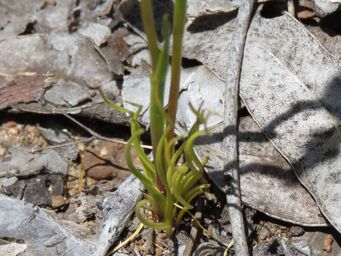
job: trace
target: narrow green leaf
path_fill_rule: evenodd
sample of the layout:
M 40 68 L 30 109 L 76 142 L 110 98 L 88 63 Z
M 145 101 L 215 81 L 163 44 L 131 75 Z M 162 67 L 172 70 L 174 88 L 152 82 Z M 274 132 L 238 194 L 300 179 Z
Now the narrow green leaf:
M 177 106 L 179 93 L 180 83 L 181 68 L 182 54 L 182 45 L 186 13 L 186 8 L 187 0 L 175 0 L 175 3 L 173 17 L 173 41 L 172 52 L 171 75 L 171 81 L 169 98 L 168 103 L 168 110 L 167 112 L 169 115 L 173 125 L 172 129 L 169 134 L 168 137 L 170 140 L 173 136 L 174 132 L 174 126 L 176 119 Z
M 162 51 L 159 55 L 156 68 L 154 73 L 150 74 L 151 85 L 150 108 L 150 124 L 151 136 L 154 156 L 155 158 L 156 151 L 159 141 L 161 137 L 164 132 L 165 118 L 165 114 L 163 110 L 164 94 L 166 75 L 167 74 L 169 55 L 168 57 L 169 43 L 169 27 L 168 20 L 167 16 L 163 16 L 163 30 L 164 39 Z
M 155 22 L 153 12 L 152 1 L 150 0 L 141 0 L 141 4 L 140 7 L 142 20 L 145 32 L 146 32 L 149 50 L 150 52 L 152 64 L 152 68 L 153 72 L 156 69 L 159 53 L 157 37 L 156 30 Z
M 135 208 L 135 213 L 138 219 L 145 225 L 151 228 L 155 229 L 168 230 L 173 228 L 166 223 L 160 222 L 157 223 L 148 219 L 145 218 L 141 212 L 141 209 L 145 209 L 150 210 L 150 209 L 148 206 L 148 201 L 146 200 L 140 200 L 142 201 L 138 202 Z

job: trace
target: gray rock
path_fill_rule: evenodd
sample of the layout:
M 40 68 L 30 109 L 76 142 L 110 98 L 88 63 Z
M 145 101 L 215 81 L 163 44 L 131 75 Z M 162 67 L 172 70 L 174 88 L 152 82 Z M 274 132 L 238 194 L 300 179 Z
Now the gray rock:
M 65 130 L 58 131 L 54 129 L 46 128 L 38 126 L 38 129 L 40 133 L 44 138 L 50 142 L 55 143 L 64 143 L 70 140 L 71 139 L 71 135 Z
M 16 256 L 25 251 L 27 247 L 28 246 L 24 243 L 19 243 L 13 242 L 9 243 L 8 241 L 8 243 L 0 245 L 0 255 L 7 256 Z
M 22 149 L 12 145 L 9 145 L 8 151 L 11 153 L 11 159 L 0 162 L 0 177 L 10 177 L 14 176 L 19 177 L 23 177 L 32 175 L 40 173 L 43 170 L 49 173 L 58 173 L 63 175 L 67 175 L 67 169 L 68 165 L 54 150 L 48 149 L 42 151 L 34 154 L 32 154 Z
M 111 30 L 108 27 L 98 23 L 85 23 L 78 31 L 80 34 L 86 37 L 91 39 L 97 46 L 99 46 L 105 43 L 109 38 L 111 34 Z
M 58 83 L 58 81 L 50 88 L 49 88 L 45 91 L 44 98 L 51 103 L 56 104 L 54 105 L 67 106 L 74 107 L 87 100 L 91 100 L 91 96 L 88 90 L 85 89 L 74 83 L 70 82 L 66 82 Z
M 302 239 L 303 240 L 296 240 L 292 242 L 292 245 L 297 251 L 306 256 L 311 256 L 312 254 L 312 250 L 307 241 Z
M 42 209 L 29 203 L 25 203 L 16 199 L 12 199 L 6 196 L 0 195 L 0 206 L 1 210 L 0 215 L 0 237 L 9 237 L 23 240 L 27 246 L 26 250 L 21 255 L 27 256 L 32 255 L 71 255 L 91 255 L 95 249 L 94 245 L 88 242 L 79 239 L 67 231 L 63 226 L 58 223 Z M 12 216 L 9 219 L 8 216 Z

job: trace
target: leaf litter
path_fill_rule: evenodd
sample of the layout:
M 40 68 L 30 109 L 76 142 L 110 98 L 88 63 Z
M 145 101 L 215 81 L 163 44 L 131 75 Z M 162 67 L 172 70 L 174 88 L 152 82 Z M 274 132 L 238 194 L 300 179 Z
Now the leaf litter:
M 339 122 L 340 101 L 338 77 L 340 70 L 340 62 L 326 51 L 307 31 L 304 27 L 287 14 L 271 19 L 264 18 L 257 14 L 254 18 L 250 28 L 245 50 L 241 79 L 241 96 L 251 114 L 261 128 L 276 147 L 289 161 L 293 166 L 298 178 L 314 197 L 322 211 L 335 228 L 339 229 L 340 213 L 340 183 L 339 178 L 340 155 L 338 150 L 340 138 L 338 134 Z M 233 27 L 233 20 L 226 25 L 218 27 L 200 34 L 192 33 L 188 27 L 186 32 L 185 57 L 199 60 L 223 79 L 229 61 L 222 62 L 221 53 L 228 50 L 228 44 L 218 45 L 211 42 L 230 42 L 229 26 Z M 293 107 L 297 107 L 286 114 L 284 110 L 285 99 L 293 99 L 287 106 L 288 110 Z M 278 117 L 285 121 L 281 130 L 275 125 Z M 316 147 L 322 141 L 321 153 L 325 151 L 326 157 L 319 153 Z M 266 129 L 272 120 L 272 131 Z M 302 159 L 306 150 L 311 154 Z M 286 147 L 288 151 L 282 152 L 281 147 Z M 290 128 L 284 125 L 290 122 Z M 277 105 L 278 113 L 274 113 Z M 299 83 L 300 79 L 305 88 Z M 300 99 L 296 97 L 308 97 Z M 275 60 L 270 64 L 271 59 Z M 264 78 L 261 83 L 260 78 Z M 296 165 L 300 163 L 301 167 Z
M 325 222 L 312 198 L 296 179 L 289 160 L 300 180 L 317 201 L 323 212 L 335 227 L 335 212 L 329 204 L 339 204 L 336 192 L 338 172 L 334 173 L 335 179 L 320 179 L 321 168 L 330 167 L 339 155 L 326 145 L 321 149 L 333 157 L 325 159 L 313 150 L 324 138 L 337 148 L 338 135 L 334 131 L 339 129 L 340 107 L 337 73 L 340 69 L 338 60 L 326 52 L 303 27 L 286 14 L 272 19 L 263 18 L 256 14 L 250 29 L 245 55 L 241 80 L 241 95 L 252 117 L 241 118 L 240 127 L 241 136 L 239 157 L 241 170 L 242 195 L 244 203 L 275 218 L 306 226 L 325 226 Z M 43 89 L 20 100 L 5 101 L 4 107 L 15 110 L 49 114 L 55 112 L 72 113 L 120 124 L 127 124 L 125 117 L 113 114 L 103 105 L 92 87 L 101 85 L 114 90 L 113 98 L 120 100 L 120 86 L 116 79 L 124 79 L 123 90 L 124 101 L 135 101 L 137 96 L 148 114 L 144 100 L 148 97 L 148 85 L 140 83 L 142 94 L 134 94 L 134 85 L 129 91 L 129 80 L 140 79 L 133 76 L 120 77 L 128 70 L 144 79 L 145 66 L 141 69 L 141 60 L 148 65 L 143 43 L 139 56 L 134 52 L 118 52 L 110 56 L 110 47 L 117 47 L 108 32 L 123 20 L 117 10 L 127 13 L 135 6 L 134 1 L 104 1 L 100 3 L 57 1 L 33 1 L 24 8 L 29 10 L 22 15 L 15 11 L 12 17 L 1 15 L 0 24 L 6 24 L 6 19 L 11 20 L 0 33 L 1 47 L 0 54 L 5 74 L 15 74 L 11 79 L 2 77 L 0 90 L 8 90 L 9 83 L 17 78 L 20 72 L 33 72 L 51 79 Z M 191 70 L 185 75 L 180 99 L 179 130 L 184 132 L 193 118 L 186 110 L 189 101 L 198 107 L 204 99 L 203 107 L 214 111 L 209 120 L 209 126 L 217 127 L 213 131 L 216 135 L 197 145 L 198 152 L 205 154 L 208 150 L 211 158 L 208 171 L 214 181 L 213 171 L 220 170 L 219 159 L 222 154 L 217 142 L 221 131 L 222 95 L 223 81 L 228 63 L 221 53 L 229 51 L 229 44 L 234 27 L 235 7 L 220 1 L 207 2 L 190 1 L 189 18 L 186 32 L 185 57 L 198 60 L 207 66 Z M 300 111 L 307 106 L 297 105 L 292 114 L 274 129 L 267 124 L 286 109 L 281 101 L 285 89 L 277 91 L 278 95 L 262 95 L 262 100 L 267 99 L 266 103 L 255 101 L 253 97 L 261 92 L 247 91 L 254 81 L 263 78 L 258 88 L 264 89 L 278 81 L 285 81 L 285 86 L 291 82 L 298 84 L 295 88 L 305 85 L 302 95 L 307 95 L 309 111 Z M 296 117 L 301 113 L 307 121 L 317 114 L 326 120 L 323 125 L 314 119 L 313 125 L 298 126 Z M 59 233 L 46 244 L 63 252 L 69 249 L 58 245 L 65 237 Z M 114 239 L 110 238 L 109 229 L 103 228 L 100 250 L 105 250 Z M 118 35 L 119 44 L 127 51 L 127 43 L 132 31 L 126 30 Z M 116 227 L 118 218 L 132 212 L 127 207 L 123 215 L 107 217 L 107 223 L 112 228 Z M 303 142 L 292 142 L 290 147 L 283 144 L 293 140 L 288 131 L 296 132 Z M 82 250 L 92 250 L 92 242 L 82 244 Z M 31 252 L 34 240 L 23 239 L 28 242 L 27 253 Z M 95 27 L 104 29 L 97 35 L 88 32 Z M 306 149 L 315 159 L 307 161 L 304 157 Z M 71 34 L 51 31 L 78 31 L 84 32 Z M 264 55 L 255 55 L 266 44 L 268 48 L 263 51 Z M 118 236 L 127 220 L 123 220 L 117 231 Z M 321 194 L 321 189 L 327 183 L 331 188 Z M 283 125 L 293 121 L 293 129 L 288 129 Z M 74 242 L 72 235 L 67 233 L 65 240 Z M 297 165 L 303 165 L 304 171 L 297 170 Z M 284 48 L 283 40 L 291 47 Z M 255 57 L 258 65 L 251 64 Z M 24 33 L 21 37 L 8 37 Z M 19 80 L 18 86 L 27 82 Z M 328 83 L 332 89 L 325 91 Z M 275 71 L 276 63 L 282 63 Z M 260 109 L 263 104 L 267 113 Z M 268 60 L 274 65 L 265 65 Z M 53 22 L 54 18 L 64 22 Z M 297 53 L 304 57 L 297 59 Z M 263 136 L 264 132 L 271 143 Z M 55 220 L 50 220 L 53 227 Z M 36 32 L 45 33 L 29 35 Z M 52 109 L 49 104 L 56 105 Z M 109 14 L 119 18 L 112 18 Z M 64 19 L 71 16 L 70 20 Z

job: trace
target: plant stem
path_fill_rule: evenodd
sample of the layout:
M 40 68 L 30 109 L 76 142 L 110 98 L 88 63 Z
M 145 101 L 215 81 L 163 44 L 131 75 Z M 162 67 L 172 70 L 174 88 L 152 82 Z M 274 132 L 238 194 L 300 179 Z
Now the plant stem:
M 164 131 L 165 116 L 163 108 L 164 102 L 164 97 L 165 83 L 168 66 L 169 58 L 168 52 L 169 46 L 169 26 L 167 16 L 166 14 L 163 18 L 162 30 L 164 39 L 162 50 L 159 55 L 157 61 L 157 65 L 155 69 L 150 76 L 151 78 L 151 83 L 150 106 L 150 123 L 151 135 L 153 150 L 153 155 L 155 158 L 156 151 L 159 144 L 160 139 L 163 135 Z
M 172 54 L 171 77 L 170 92 L 169 96 L 168 105 L 168 110 L 167 112 L 172 122 L 171 125 L 173 126 L 168 135 L 169 141 L 173 137 L 174 133 L 174 127 L 176 119 L 176 115 L 177 107 L 179 92 L 179 87 L 181 71 L 182 51 L 182 45 L 184 29 L 186 12 L 186 0 L 176 0 L 175 3 L 174 13 L 173 20 L 173 39 Z
M 148 45 L 150 53 L 152 65 L 152 70 L 155 71 L 158 59 L 159 51 L 157 43 L 158 42 L 157 38 L 155 22 L 153 13 L 153 9 L 151 0 L 141 0 L 141 15 L 145 33 L 146 33 L 147 37 Z

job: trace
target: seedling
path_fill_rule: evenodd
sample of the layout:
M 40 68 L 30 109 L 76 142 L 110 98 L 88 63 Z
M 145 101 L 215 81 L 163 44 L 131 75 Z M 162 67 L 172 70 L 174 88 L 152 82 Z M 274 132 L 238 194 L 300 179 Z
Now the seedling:
M 179 223 L 186 212 L 193 208 L 191 204 L 192 200 L 206 189 L 209 184 L 197 184 L 202 177 L 207 158 L 200 160 L 195 153 L 193 147 L 195 139 L 207 133 L 206 124 L 207 117 L 205 112 L 195 109 L 192 105 L 188 106 L 196 116 L 196 121 L 189 131 L 187 138 L 174 135 L 181 69 L 182 51 L 182 42 L 185 20 L 186 0 L 175 0 L 173 23 L 173 34 L 170 95 L 168 101 L 168 110 L 164 111 L 164 99 L 166 76 L 169 64 L 169 49 L 170 27 L 167 15 L 163 16 L 162 25 L 163 44 L 160 50 L 158 46 L 153 10 L 151 0 L 141 0 L 141 15 L 147 38 L 151 59 L 150 82 L 151 86 L 150 105 L 150 128 L 153 160 L 150 160 L 142 148 L 141 135 L 145 132 L 138 120 L 142 108 L 135 104 L 138 109 L 134 112 L 126 109 L 112 102 L 101 92 L 106 103 L 116 110 L 127 113 L 131 119 L 131 136 L 127 144 L 125 155 L 129 169 L 143 184 L 147 191 L 143 200 L 137 203 L 135 211 L 137 217 L 145 225 L 155 229 L 164 230 L 168 236 L 172 235 L 174 227 Z M 138 169 L 133 163 L 130 154 L 132 147 L 136 151 L 141 164 L 142 170 Z M 206 128 L 200 130 L 202 126 Z

